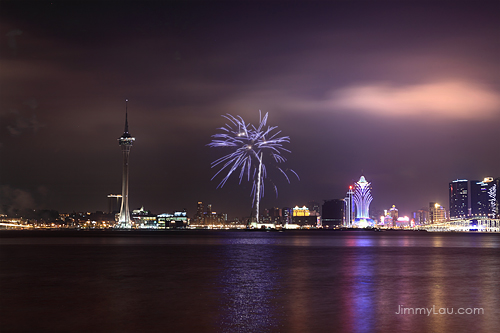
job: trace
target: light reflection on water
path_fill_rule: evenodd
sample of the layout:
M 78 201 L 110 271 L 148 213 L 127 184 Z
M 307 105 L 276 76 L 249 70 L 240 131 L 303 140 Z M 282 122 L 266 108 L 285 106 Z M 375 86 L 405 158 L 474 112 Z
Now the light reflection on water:
M 244 239 L 226 239 L 226 243 L 232 245 L 223 247 L 221 273 L 217 282 L 220 293 L 220 317 L 217 324 L 221 332 L 258 332 L 277 331 L 283 312 L 274 301 L 276 294 L 280 292 L 280 284 L 283 277 L 276 262 L 276 253 L 280 249 L 274 246 L 267 246 L 276 243 L 276 239 L 272 238 Z
M 373 258 L 370 253 L 365 252 L 355 258 L 351 257 L 343 258 L 347 260 L 343 264 L 344 269 L 342 273 L 343 277 L 347 280 L 345 284 L 347 287 L 345 293 L 342 293 L 344 298 L 343 303 L 347 309 L 345 319 L 346 326 L 343 330 L 353 332 L 371 332 L 375 331 L 375 314 L 373 310 L 375 307 L 374 301 L 376 289 L 374 286 L 374 279 L 373 275 L 374 265 Z
M 71 237 L 63 237 L 68 232 L 45 232 L 43 237 L 0 237 L 0 244 L 7 245 L 11 244 L 52 245 L 183 245 L 191 244 L 196 245 L 252 244 L 269 244 L 287 246 L 342 247 L 346 246 L 365 247 L 458 247 L 486 248 L 500 248 L 500 239 L 499 234 L 476 233 L 438 233 L 416 232 L 397 232 L 345 231 L 341 232 L 317 231 L 255 232 L 237 231 L 195 231 L 161 232 L 156 231 L 142 232 L 137 235 L 131 234 L 125 231 L 101 233 L 97 232 L 79 231 L 74 233 Z
M 494 331 L 499 324 L 500 292 L 498 287 L 500 234 L 437 234 L 414 232 L 243 232 L 194 232 L 125 234 L 119 233 L 93 235 L 87 234 L 7 237 L 0 232 L 0 314 L 0 327 L 10 331 L 134 332 L 138 331 L 213 332 L 397 332 Z M 396 315 L 399 307 L 483 307 L 485 315 Z

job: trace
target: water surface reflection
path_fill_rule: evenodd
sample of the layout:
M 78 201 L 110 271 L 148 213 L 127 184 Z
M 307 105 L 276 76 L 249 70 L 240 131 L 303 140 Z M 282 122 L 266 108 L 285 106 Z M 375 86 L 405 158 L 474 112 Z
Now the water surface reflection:
M 281 282 L 283 278 L 278 261 L 280 257 L 280 247 L 273 246 L 278 242 L 275 238 L 263 237 L 265 238 L 236 238 L 224 239 L 220 272 L 217 282 L 217 288 L 220 294 L 219 313 L 219 319 L 217 325 L 222 332 L 258 332 L 279 331 L 280 322 L 284 320 L 283 309 L 277 304 L 276 299 L 282 293 Z
M 37 235 L 9 233 L 0 233 L 0 314 L 0 326 L 6 331 L 135 332 L 139 331 L 160 332 L 322 332 L 326 331 L 347 332 L 447 332 L 492 332 L 499 326 L 500 291 L 498 287 L 500 234 L 438 234 L 411 232 L 223 232 L 209 231 L 168 233 L 54 234 Z M 397 315 L 400 306 L 411 308 L 484 308 L 484 315 Z

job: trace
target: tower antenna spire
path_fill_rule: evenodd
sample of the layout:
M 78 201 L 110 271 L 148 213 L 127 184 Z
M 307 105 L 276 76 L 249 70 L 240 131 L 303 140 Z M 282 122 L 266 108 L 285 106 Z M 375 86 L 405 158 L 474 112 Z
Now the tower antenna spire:
M 125 100 L 126 104 L 126 116 L 125 127 L 125 131 L 123 132 L 128 133 L 128 99 Z

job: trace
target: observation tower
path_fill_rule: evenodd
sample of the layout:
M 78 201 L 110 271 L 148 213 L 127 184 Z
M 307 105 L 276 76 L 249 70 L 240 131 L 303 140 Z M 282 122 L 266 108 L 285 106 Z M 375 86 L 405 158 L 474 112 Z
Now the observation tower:
M 118 228 L 122 228 L 131 229 L 131 224 L 128 199 L 129 185 L 129 153 L 135 139 L 136 138 L 132 137 L 128 130 L 128 111 L 127 109 L 128 99 L 126 99 L 126 110 L 125 127 L 124 132 L 120 138 L 118 138 L 119 145 L 121 146 L 123 155 L 123 163 L 122 186 L 122 200 L 118 223 Z

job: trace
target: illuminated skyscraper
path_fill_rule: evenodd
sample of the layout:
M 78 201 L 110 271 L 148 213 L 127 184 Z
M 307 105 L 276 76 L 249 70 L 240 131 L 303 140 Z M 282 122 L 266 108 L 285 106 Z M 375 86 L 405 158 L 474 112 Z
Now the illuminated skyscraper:
M 446 211 L 444 207 L 443 207 L 439 204 L 435 202 L 430 202 L 429 205 L 429 219 L 431 224 L 444 222 L 447 218 L 446 215 Z
M 399 215 L 398 209 L 397 209 L 395 205 L 394 205 L 390 208 L 389 212 L 389 216 L 390 215 L 394 223 L 397 221 L 398 221 Z
M 291 223 L 292 217 L 292 209 L 288 207 L 284 207 L 281 209 L 282 213 L 282 220 L 284 225 Z
M 461 180 L 457 179 L 449 183 L 449 196 L 450 218 L 458 218 L 468 216 L 470 213 L 470 198 L 468 186 L 469 184 L 468 180 L 462 179 Z
M 496 183 L 492 177 L 487 177 L 482 181 L 470 181 L 470 199 L 471 197 L 470 214 L 471 216 L 494 217 L 497 215 L 497 204 L 496 200 L 497 192 L 497 187 Z
M 464 179 L 452 181 L 449 186 L 450 218 L 454 219 L 468 217 L 493 217 L 498 215 L 498 181 L 494 180 L 493 177 L 487 177 L 482 180 L 484 181 L 472 180 L 469 181 Z
M 356 211 L 356 218 L 354 221 L 354 226 L 363 228 L 366 227 L 374 226 L 375 221 L 370 218 L 369 213 L 369 207 L 372 200 L 371 191 L 371 183 L 367 182 L 364 176 L 361 176 L 359 180 L 355 185 L 353 199 L 355 205 Z
M 369 208 L 370 204 L 373 199 L 371 195 L 371 183 L 367 182 L 364 176 L 361 176 L 360 180 L 355 184 L 354 195 L 353 199 L 356 207 L 356 219 L 369 219 Z
M 128 130 L 128 113 L 127 106 L 128 98 L 126 101 L 126 111 L 125 128 L 124 132 L 120 138 L 118 138 L 119 144 L 121 146 L 123 155 L 123 163 L 122 186 L 122 201 L 121 208 L 119 216 L 118 225 L 119 228 L 131 228 L 131 221 L 130 217 L 128 197 L 129 187 L 129 153 L 135 139 L 136 138 L 132 137 Z
M 353 222 L 354 222 L 354 215 L 353 194 L 353 187 L 351 184 L 344 200 L 345 205 L 344 210 L 344 226 L 349 227 L 351 227 Z
M 494 180 L 494 186 L 495 184 L 494 190 L 495 194 L 493 197 L 493 192 L 491 196 L 492 201 L 494 204 L 494 211 L 496 214 L 496 218 L 500 218 L 500 177 L 499 177 L 495 179 Z

